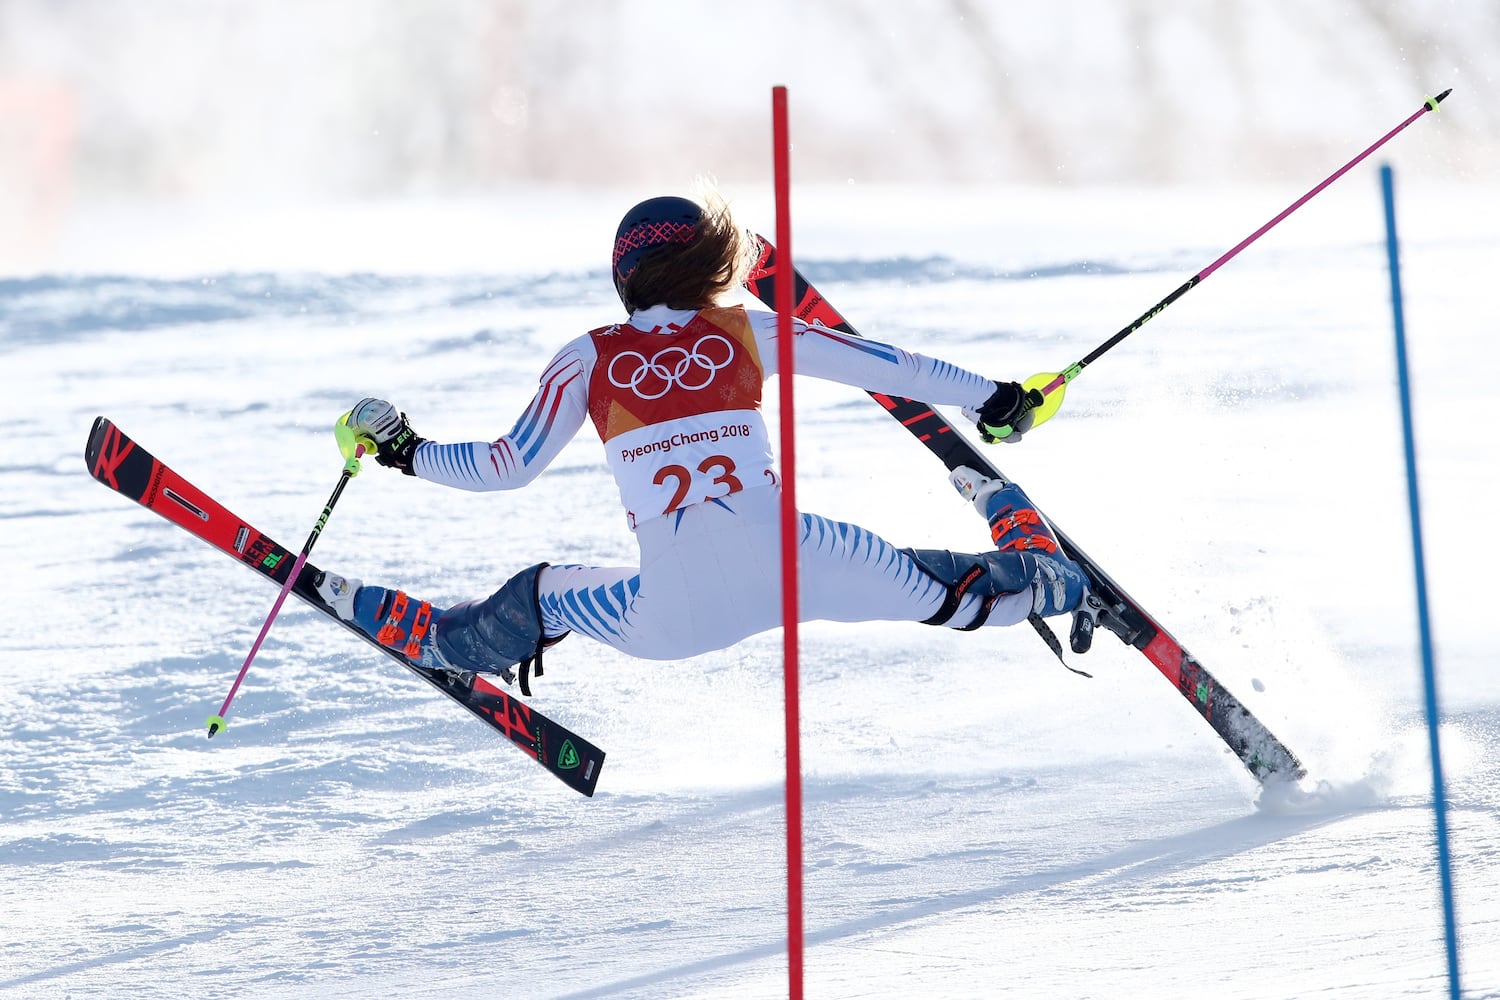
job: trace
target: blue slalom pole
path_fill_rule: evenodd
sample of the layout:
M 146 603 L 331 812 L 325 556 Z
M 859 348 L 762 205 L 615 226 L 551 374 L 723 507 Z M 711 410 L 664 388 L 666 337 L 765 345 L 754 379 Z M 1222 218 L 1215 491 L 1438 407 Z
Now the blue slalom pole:
M 1439 869 L 1444 917 L 1450 996 L 1455 1000 L 1461 997 L 1457 934 L 1447 819 L 1447 804 L 1439 741 L 1439 710 L 1426 584 L 1425 561 L 1422 536 L 1410 386 L 1406 348 L 1394 206 L 1393 173 L 1390 165 L 1382 165 L 1380 172 L 1383 194 L 1398 374 L 1403 421 L 1404 444 L 1415 567 L 1415 576 L 1427 719 L 1433 780 L 1433 796 Z

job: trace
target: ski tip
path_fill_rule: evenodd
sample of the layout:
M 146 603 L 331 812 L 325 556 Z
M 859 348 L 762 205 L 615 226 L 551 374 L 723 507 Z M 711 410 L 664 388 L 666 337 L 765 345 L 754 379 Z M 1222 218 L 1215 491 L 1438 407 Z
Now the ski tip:
M 773 273 L 771 263 L 775 253 L 775 248 L 765 236 L 755 235 L 756 245 L 755 262 L 745 280 L 746 286 L 764 279 Z
M 214 715 L 207 718 L 207 725 L 208 729 L 207 736 L 210 739 L 223 729 L 227 728 L 227 724 L 221 715 Z
M 84 457 L 86 464 L 92 469 L 102 448 L 105 430 L 111 425 L 106 417 L 101 415 L 95 418 L 85 444 Z

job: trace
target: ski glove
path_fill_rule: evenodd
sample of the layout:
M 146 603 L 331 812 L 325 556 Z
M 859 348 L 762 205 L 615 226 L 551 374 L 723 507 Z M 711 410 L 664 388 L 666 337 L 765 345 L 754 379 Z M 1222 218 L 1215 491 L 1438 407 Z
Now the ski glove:
M 343 418 L 367 451 L 373 451 L 377 462 L 384 466 L 398 469 L 406 475 L 414 475 L 412 464 L 416 448 L 425 440 L 412 430 L 404 413 L 399 413 L 392 404 L 385 400 L 368 397 L 362 400 Z
M 1017 382 L 996 382 L 996 391 L 978 408 L 976 425 L 982 440 L 991 444 L 1001 441 L 1015 443 L 1020 441 L 1024 433 L 1032 427 L 1035 416 L 1033 410 L 1046 402 L 1043 394 L 1037 389 L 1026 390 Z

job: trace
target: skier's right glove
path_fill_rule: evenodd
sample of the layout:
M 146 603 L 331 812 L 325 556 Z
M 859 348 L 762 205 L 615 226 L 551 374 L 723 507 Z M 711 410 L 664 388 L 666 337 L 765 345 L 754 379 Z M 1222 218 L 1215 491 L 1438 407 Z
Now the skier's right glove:
M 416 448 L 425 440 L 412 430 L 404 413 L 400 413 L 390 402 L 380 399 L 366 397 L 340 419 L 355 433 L 356 441 L 375 454 L 376 461 L 383 466 L 397 469 L 407 475 L 414 475 L 412 463 Z
M 1043 405 L 1046 399 L 1038 389 L 1026 390 L 1017 382 L 996 382 L 996 391 L 975 411 L 976 425 L 983 441 L 992 444 L 998 442 L 1015 443 L 1020 441 L 1024 433 L 1032 427 L 1034 419 L 1034 409 Z

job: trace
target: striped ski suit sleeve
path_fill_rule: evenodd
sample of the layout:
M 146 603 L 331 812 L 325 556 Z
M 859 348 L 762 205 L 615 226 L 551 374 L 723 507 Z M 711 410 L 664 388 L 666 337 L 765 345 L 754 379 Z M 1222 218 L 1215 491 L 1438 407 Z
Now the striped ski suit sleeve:
M 952 364 L 879 341 L 860 338 L 794 319 L 797 373 L 873 391 L 918 399 L 935 404 L 978 407 L 995 391 L 995 381 Z M 751 315 L 768 376 L 776 371 L 777 345 L 776 315 L 752 310 Z
M 527 485 L 551 462 L 578 431 L 587 415 L 587 377 L 594 351 L 587 337 L 571 342 L 552 361 L 539 380 L 538 391 L 510 431 L 494 441 L 445 444 L 428 441 L 418 447 L 412 468 L 418 477 L 439 484 L 477 492 L 514 489 Z

